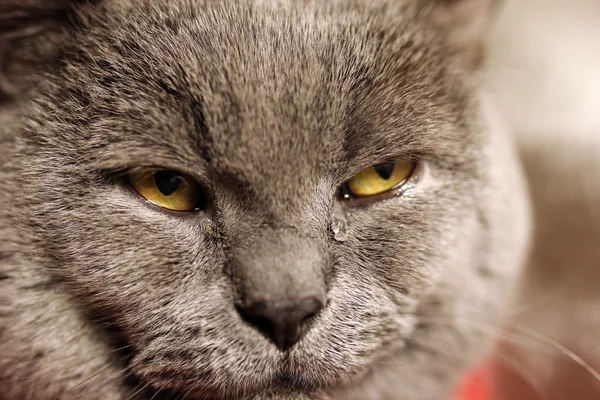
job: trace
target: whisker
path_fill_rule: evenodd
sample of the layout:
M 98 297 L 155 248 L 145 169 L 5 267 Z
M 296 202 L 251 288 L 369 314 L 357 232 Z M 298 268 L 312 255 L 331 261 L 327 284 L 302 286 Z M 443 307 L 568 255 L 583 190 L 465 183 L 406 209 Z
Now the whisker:
M 534 391 L 538 398 L 542 399 L 543 397 L 540 391 L 539 386 L 539 377 L 534 376 L 534 371 L 530 369 L 522 362 L 515 357 L 508 354 L 502 353 L 495 353 L 492 358 L 499 364 L 509 369 L 514 372 L 526 382 L 533 391 Z
M 189 394 L 193 391 L 194 388 L 193 387 L 191 388 L 183 394 L 183 396 L 179 399 L 181 400 L 185 400 Z
M 175 394 L 175 392 L 171 392 L 168 398 L 164 400 L 171 400 Z
M 92 381 L 96 378 L 101 374 L 112 367 L 114 366 L 112 364 L 105 367 L 91 375 L 67 390 L 63 394 L 63 395 L 73 391 L 74 390 L 87 382 Z M 119 357 L 118 362 L 120 362 L 127 358 L 127 356 L 124 356 L 120 358 Z M 120 372 L 119 370 L 119 375 L 123 372 L 123 368 Z
M 134 392 L 125 400 L 131 400 L 135 398 L 138 394 L 144 390 L 149 387 L 149 384 L 142 381 L 134 388 Z M 138 388 L 139 386 L 139 390 Z
M 600 373 L 581 357 L 563 345 L 556 341 L 544 335 L 537 331 L 519 324 L 518 327 L 522 330 L 535 337 L 542 342 L 554 348 L 558 351 L 561 352 L 572 360 L 587 371 L 592 377 L 598 381 L 600 381 Z
M 554 340 L 532 329 L 521 325 L 517 325 L 521 332 L 510 331 L 506 328 L 495 326 L 484 321 L 473 321 L 472 318 L 467 318 L 459 316 L 420 316 L 418 320 L 428 322 L 435 322 L 444 321 L 451 322 L 459 320 L 471 324 L 476 328 L 505 342 L 514 344 L 525 347 L 532 348 L 536 346 L 524 341 L 529 340 L 536 344 L 542 343 L 551 349 L 569 358 L 583 368 L 596 380 L 600 381 L 600 373 L 595 369 L 581 357 L 571 350 Z
M 88 390 L 79 394 L 72 399 L 74 400 L 83 398 L 83 396 L 87 396 L 92 393 L 96 393 L 105 388 L 106 383 L 110 382 L 114 380 L 119 380 L 124 379 L 128 377 L 134 373 L 132 371 L 128 371 L 127 367 L 121 369 L 115 373 L 116 377 L 110 377 L 99 382 L 98 382 L 93 386 L 98 386 L 98 389 Z M 124 372 L 128 372 L 127 373 L 123 375 Z
M 23 382 L 33 379 L 55 375 L 57 371 L 61 371 L 61 369 L 53 369 L 50 371 L 45 371 L 32 377 L 25 377 L 13 378 L 4 380 L 0 380 L 0 383 Z M 127 349 L 131 347 L 131 345 L 126 345 L 121 347 L 114 349 L 100 355 L 98 355 L 80 362 L 78 365 L 82 365 L 86 363 L 90 362 L 102 357 Z M 19 363 L 27 357 L 22 357 L 17 360 L 9 357 L 4 357 L 1 359 L 11 361 L 15 364 Z M 63 359 L 66 361 L 73 359 L 80 356 L 67 357 L 69 358 Z
M 158 388 L 154 394 L 150 399 L 150 400 L 154 400 L 159 394 L 161 392 L 162 388 Z

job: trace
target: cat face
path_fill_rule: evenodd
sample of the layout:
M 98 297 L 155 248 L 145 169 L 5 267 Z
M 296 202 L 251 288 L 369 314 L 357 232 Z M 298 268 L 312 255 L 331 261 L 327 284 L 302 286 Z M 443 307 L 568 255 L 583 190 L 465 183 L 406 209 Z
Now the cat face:
M 434 8 L 413 2 L 335 2 L 331 4 L 268 2 L 239 5 L 221 1 L 160 1 L 133 3 L 111 0 L 90 11 L 85 28 L 71 35 L 62 47 L 62 64 L 47 73 L 19 121 L 17 161 L 22 188 L 6 190 L 22 202 L 26 230 L 54 288 L 77 306 L 77 315 L 111 324 L 131 352 L 124 366 L 150 387 L 206 398 L 231 398 L 235 396 L 335 396 L 351 382 L 364 382 L 376 371 L 408 394 L 419 385 L 405 381 L 412 372 L 437 382 L 451 381 L 482 341 L 476 329 L 454 317 L 494 312 L 520 263 L 525 244 L 523 195 L 512 152 L 481 124 L 481 112 L 466 70 L 461 69 L 434 22 Z M 134 181 L 137 173 L 150 174 L 150 184 L 161 185 L 154 171 L 174 172 L 166 177 L 183 176 L 197 190 L 192 211 L 172 211 L 145 199 Z M 344 197 L 344 183 L 371 166 L 398 162 L 412 163 L 406 182 L 389 196 Z M 346 222 L 347 235 L 337 238 L 332 227 L 332 213 Z M 372 393 L 390 390 L 387 383 Z

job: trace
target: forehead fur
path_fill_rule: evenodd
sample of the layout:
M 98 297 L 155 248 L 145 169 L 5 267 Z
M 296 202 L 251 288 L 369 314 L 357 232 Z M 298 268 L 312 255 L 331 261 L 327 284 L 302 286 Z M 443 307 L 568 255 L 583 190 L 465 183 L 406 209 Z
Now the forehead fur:
M 431 159 L 454 168 L 473 168 L 478 138 L 474 133 L 468 84 L 431 20 L 431 9 L 419 1 L 292 1 L 232 3 L 218 0 L 140 1 L 109 0 L 80 10 L 81 30 L 70 34 L 62 48 L 62 62 L 46 75 L 46 80 L 35 102 L 48 117 L 43 128 L 33 127 L 32 135 L 43 135 L 48 152 L 59 170 L 66 164 L 78 165 L 78 173 L 158 166 L 193 174 L 214 193 L 238 199 L 240 204 L 256 204 L 256 208 L 286 215 L 317 197 L 332 199 L 337 186 L 369 165 L 405 158 Z
M 258 1 L 254 4 L 239 4 L 213 0 L 169 2 L 159 1 L 131 2 L 112 0 L 89 14 L 85 32 L 67 45 L 65 51 L 67 62 L 57 78 L 53 92 L 70 116 L 91 127 L 102 116 L 103 138 L 107 143 L 127 132 L 126 140 L 142 141 L 145 147 L 156 145 L 179 154 L 181 160 L 198 165 L 195 153 L 217 170 L 224 167 L 242 178 L 251 165 L 268 180 L 271 168 L 263 169 L 283 151 L 325 172 L 338 160 L 355 160 L 355 168 L 407 154 L 456 156 L 448 146 L 457 139 L 459 127 L 463 128 L 467 103 L 462 78 L 444 49 L 436 31 L 428 23 L 428 12 L 414 1 L 308 2 Z M 185 139 L 188 148 L 169 149 L 171 135 Z M 316 149 L 328 156 L 313 157 Z M 155 153 L 160 163 L 160 150 Z

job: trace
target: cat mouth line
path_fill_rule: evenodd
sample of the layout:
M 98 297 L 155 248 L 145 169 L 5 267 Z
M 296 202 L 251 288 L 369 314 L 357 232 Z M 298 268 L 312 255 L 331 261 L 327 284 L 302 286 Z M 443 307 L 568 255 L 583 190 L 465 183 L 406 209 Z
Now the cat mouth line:
M 145 379 L 132 380 L 132 389 L 139 387 L 144 384 L 152 388 L 150 391 L 153 396 L 163 396 L 161 395 L 176 396 L 174 399 L 207 400 L 222 400 L 235 398 L 235 394 L 229 393 L 224 393 L 217 389 L 207 387 L 203 385 L 193 384 L 188 380 L 176 382 L 171 379 L 168 384 L 163 384 L 152 383 Z M 305 383 L 300 382 L 289 373 L 282 371 L 271 380 L 253 388 L 245 388 L 246 393 L 253 393 L 257 395 L 279 391 L 288 392 L 303 393 L 307 394 L 316 391 L 317 387 L 311 387 Z M 151 397 L 154 399 L 163 399 L 163 397 Z M 171 397 L 166 398 L 171 399 Z
M 159 372 L 155 375 L 147 376 L 139 375 L 134 372 L 135 379 L 131 379 L 131 388 L 137 388 L 145 384 L 155 399 L 163 399 L 162 394 L 167 394 L 175 399 L 185 398 L 192 400 L 196 399 L 209 400 L 221 400 L 235 398 L 240 393 L 232 392 L 226 392 L 221 389 L 210 384 L 211 379 L 199 373 L 195 374 L 187 374 L 179 370 L 172 370 Z M 312 381 L 309 375 L 299 371 L 295 371 L 286 353 L 286 359 L 282 359 L 280 364 L 276 366 L 272 375 L 264 379 L 253 382 L 252 387 L 246 386 L 244 390 L 246 395 L 250 394 L 259 395 L 269 393 L 301 393 L 308 394 L 317 392 L 321 390 L 327 390 L 330 384 L 324 386 L 322 382 Z

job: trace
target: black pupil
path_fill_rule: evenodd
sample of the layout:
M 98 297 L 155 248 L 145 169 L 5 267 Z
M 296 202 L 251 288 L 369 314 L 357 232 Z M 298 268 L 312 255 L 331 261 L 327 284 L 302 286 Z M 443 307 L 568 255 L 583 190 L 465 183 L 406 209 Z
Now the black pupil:
M 168 196 L 176 192 L 179 187 L 181 183 L 181 177 L 177 173 L 170 171 L 157 171 L 154 175 L 156 185 L 159 190 L 164 196 Z
M 386 180 L 390 178 L 392 176 L 394 169 L 394 163 L 386 163 L 382 164 L 374 165 L 374 167 L 376 171 L 379 175 L 382 178 Z

